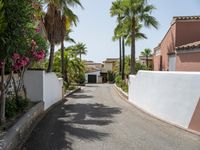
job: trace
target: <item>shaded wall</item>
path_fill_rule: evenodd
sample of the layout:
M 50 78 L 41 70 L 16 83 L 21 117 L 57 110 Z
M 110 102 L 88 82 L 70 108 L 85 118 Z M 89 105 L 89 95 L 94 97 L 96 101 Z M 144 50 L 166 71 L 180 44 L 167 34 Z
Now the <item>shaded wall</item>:
M 189 53 L 180 53 L 176 55 L 176 71 L 200 71 L 200 52 L 193 52 Z
M 190 128 L 200 132 L 200 106 L 197 106 L 199 101 L 200 95 L 200 73 L 194 72 L 163 72 L 139 71 L 137 75 L 129 77 L 129 91 L 128 93 L 129 97 L 129 101 L 149 113 L 161 119 L 172 123 L 185 128 Z

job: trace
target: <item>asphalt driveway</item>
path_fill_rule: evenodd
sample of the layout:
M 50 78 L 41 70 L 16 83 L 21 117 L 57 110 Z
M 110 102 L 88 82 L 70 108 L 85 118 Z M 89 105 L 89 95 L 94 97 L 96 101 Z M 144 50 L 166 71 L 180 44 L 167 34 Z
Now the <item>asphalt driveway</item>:
M 30 137 L 22 149 L 25 150 L 200 150 L 200 136 L 197 136 L 153 118 L 149 116 L 123 100 L 116 94 L 111 85 L 107 84 L 99 85 L 93 84 L 95 85 L 87 85 L 84 89 L 79 92 L 74 94 L 67 99 L 67 101 L 60 104 L 47 113 L 45 117 L 40 122 L 33 131 Z

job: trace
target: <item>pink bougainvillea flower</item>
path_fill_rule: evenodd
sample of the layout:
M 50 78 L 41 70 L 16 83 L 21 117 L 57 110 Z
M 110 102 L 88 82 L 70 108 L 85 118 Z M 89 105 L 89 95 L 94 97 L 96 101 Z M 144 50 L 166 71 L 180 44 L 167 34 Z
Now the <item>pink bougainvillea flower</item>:
M 20 55 L 18 53 L 14 53 L 12 57 L 13 60 L 16 61 L 19 59 L 20 59 Z

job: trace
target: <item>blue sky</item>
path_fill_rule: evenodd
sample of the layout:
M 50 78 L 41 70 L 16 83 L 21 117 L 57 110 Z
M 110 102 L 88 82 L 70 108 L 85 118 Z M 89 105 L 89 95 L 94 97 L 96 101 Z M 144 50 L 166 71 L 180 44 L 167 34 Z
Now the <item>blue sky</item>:
M 114 57 L 118 57 L 118 42 L 113 42 L 112 39 L 113 34 L 113 30 L 116 24 L 116 18 L 111 18 L 109 12 L 110 7 L 113 0 L 80 0 L 84 7 L 84 11 L 79 8 L 74 8 L 75 13 L 79 16 L 79 22 L 77 27 L 73 27 L 73 33 L 71 33 L 71 37 L 72 37 L 78 42 L 82 42 L 86 44 L 88 49 L 87 56 L 84 56 L 83 59 L 92 60 L 96 62 L 101 62 L 107 58 Z M 157 8 L 152 14 L 159 22 L 159 30 L 146 28 L 141 31 L 147 35 L 148 39 L 144 40 L 136 41 L 136 56 L 138 57 L 141 51 L 145 48 L 149 48 L 153 49 L 160 42 L 170 26 L 173 16 L 200 15 L 200 0 L 149 0 L 149 4 L 153 4 Z M 126 55 L 130 54 L 130 47 L 126 47 Z M 65 46 L 71 45 L 69 43 L 65 43 Z

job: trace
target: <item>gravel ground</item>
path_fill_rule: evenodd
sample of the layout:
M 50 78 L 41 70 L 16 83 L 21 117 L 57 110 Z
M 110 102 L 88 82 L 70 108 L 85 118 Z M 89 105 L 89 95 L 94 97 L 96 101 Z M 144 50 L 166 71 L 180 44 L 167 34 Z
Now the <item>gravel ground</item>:
M 88 85 L 78 92 L 69 97 L 66 102 L 64 102 L 54 108 L 49 112 L 45 116 L 33 131 L 30 137 L 22 149 L 25 150 L 200 150 L 200 136 L 197 136 L 151 117 L 121 99 L 113 89 L 112 85 L 106 84 L 99 85 L 93 84 L 95 85 Z

